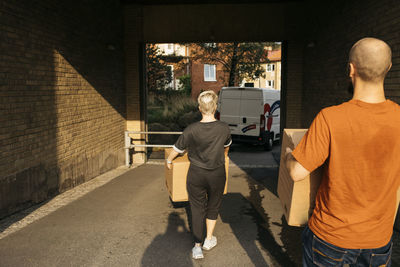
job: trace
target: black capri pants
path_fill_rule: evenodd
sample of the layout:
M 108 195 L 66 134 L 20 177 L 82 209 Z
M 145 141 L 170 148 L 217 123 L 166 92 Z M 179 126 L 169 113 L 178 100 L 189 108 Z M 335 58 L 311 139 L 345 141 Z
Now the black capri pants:
M 218 216 L 224 190 L 226 178 L 225 166 L 223 165 L 214 169 L 206 169 L 190 164 L 190 165 L 187 177 L 187 189 L 192 215 L 192 230 L 194 237 L 196 243 L 200 243 L 204 240 L 205 236 L 204 230 L 205 226 L 205 219 L 216 220 Z

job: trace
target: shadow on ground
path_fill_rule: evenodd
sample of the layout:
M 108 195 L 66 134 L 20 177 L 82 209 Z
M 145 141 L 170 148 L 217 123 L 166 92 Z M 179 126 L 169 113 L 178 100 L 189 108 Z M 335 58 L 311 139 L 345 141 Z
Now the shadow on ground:
M 272 256 L 274 262 L 276 262 L 282 266 L 296 266 L 287 252 L 285 252 L 281 246 L 277 244 L 269 229 L 269 222 L 265 220 L 265 218 L 259 214 L 253 203 L 249 201 L 239 193 L 229 193 L 224 198 L 220 214 L 222 221 L 229 224 L 233 233 L 255 266 L 268 266 L 259 248 L 256 244 L 257 240 L 261 246 L 261 249 L 265 250 L 268 254 Z M 255 224 L 257 231 L 255 235 L 248 232 L 248 220 Z M 257 189 L 254 187 L 254 194 L 257 194 Z
M 277 190 L 278 182 L 280 154 L 280 146 L 276 144 L 271 152 L 263 151 L 264 148 L 250 145 L 235 145 L 231 153 L 242 153 L 246 154 L 253 153 L 258 157 L 250 161 L 239 156 L 232 156 L 231 159 L 237 166 L 247 166 L 239 168 L 248 176 L 247 182 L 250 190 L 250 194 L 248 199 L 252 206 L 252 215 L 257 224 L 259 235 L 258 240 L 262 245 L 274 258 L 277 262 L 283 266 L 301 266 L 302 249 L 301 242 L 301 234 L 304 228 L 300 227 L 293 227 L 288 225 L 283 215 L 280 224 L 278 225 L 281 229 L 280 236 L 283 246 L 280 246 L 276 241 L 270 229 L 270 217 L 262 205 L 263 196 L 259 193 L 265 188 L 278 198 Z M 247 164 L 250 162 L 255 164 Z
M 269 215 L 262 206 L 262 200 L 263 198 L 260 193 L 264 188 L 256 182 L 249 179 L 248 182 L 250 193 L 249 200 L 255 212 L 253 215 L 257 222 L 259 233 L 259 240 L 263 247 L 274 257 L 277 262 L 283 266 L 301 266 L 301 233 L 303 228 L 289 226 L 282 215 L 281 223 L 277 226 L 281 227 L 280 238 L 283 243 L 283 247 L 278 244 L 275 238 L 272 234 L 270 227 L 271 224 Z
M 140 266 L 193 266 L 189 252 L 192 246 L 192 238 L 184 220 L 180 216 L 178 212 L 171 212 L 168 217 L 168 223 L 167 228 L 164 234 L 159 235 L 158 234 L 144 252 Z M 174 243 L 170 241 L 174 239 Z
M 301 250 L 300 242 L 301 228 L 288 226 L 284 220 L 281 233 L 285 246 L 281 247 L 276 241 L 269 228 L 269 219 L 267 213 L 260 214 L 261 202 L 260 192 L 264 188 L 256 182 L 249 181 L 249 186 L 251 191 L 250 200 L 246 198 L 240 193 L 229 193 L 224 196 L 220 212 L 220 217 L 223 223 L 228 224 L 232 232 L 254 266 L 269 266 L 264 256 L 266 254 L 271 255 L 272 261 L 282 266 L 300 266 L 301 255 L 297 252 Z M 157 236 L 146 250 L 142 260 L 143 266 L 167 264 L 182 264 L 182 266 L 192 266 L 189 257 L 178 260 L 182 255 L 187 255 L 192 245 L 193 241 L 190 231 L 185 225 L 190 225 L 190 209 L 187 202 L 174 203 L 174 208 L 181 213 L 186 213 L 187 222 L 176 212 L 171 213 L 168 218 L 168 225 L 165 234 Z M 171 240 L 176 240 L 178 243 L 174 251 L 169 252 L 165 250 L 165 246 L 170 246 Z M 160 258 L 155 259 L 154 256 L 160 253 Z M 168 255 L 166 258 L 164 254 Z
M 0 220 L 0 234 L 2 233 L 15 223 L 17 223 L 23 219 L 28 216 L 35 211 L 40 208 L 51 200 L 52 199 L 48 199 L 45 201 L 40 203 L 23 210 L 13 214 Z

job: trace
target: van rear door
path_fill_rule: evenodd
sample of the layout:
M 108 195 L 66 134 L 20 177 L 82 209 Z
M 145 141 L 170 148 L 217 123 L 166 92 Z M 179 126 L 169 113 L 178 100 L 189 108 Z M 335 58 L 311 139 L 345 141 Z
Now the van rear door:
M 229 125 L 232 134 L 237 134 L 237 129 L 240 123 L 240 108 L 241 90 L 234 88 L 230 89 L 224 89 L 220 91 L 219 104 L 220 120 L 225 122 Z
M 263 113 L 263 94 L 261 90 L 257 89 L 251 89 L 247 88 L 242 91 L 240 106 L 240 116 L 241 114 L 240 123 L 240 134 L 248 136 L 259 136 L 260 132 L 260 117 Z
M 272 132 L 274 133 L 273 140 L 275 140 L 279 139 L 280 133 L 280 91 L 264 89 L 264 101 L 266 106 L 268 106 L 265 110 L 267 111 L 265 115 L 267 116 L 266 129 L 267 131 Z

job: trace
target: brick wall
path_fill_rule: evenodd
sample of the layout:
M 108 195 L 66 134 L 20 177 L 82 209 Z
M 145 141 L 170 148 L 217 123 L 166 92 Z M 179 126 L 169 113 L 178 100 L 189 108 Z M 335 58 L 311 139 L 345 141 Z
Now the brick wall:
M 393 53 L 393 66 L 386 79 L 385 88 L 387 97 L 400 104 L 400 37 L 399 33 L 400 27 L 400 6 L 396 0 L 373 1 L 369 0 L 365 1 L 358 0 L 356 1 L 335 1 L 323 7 L 318 5 L 319 10 L 317 15 L 314 14 L 313 28 L 308 28 L 312 35 L 304 49 L 305 56 L 304 75 L 302 126 L 307 128 L 314 117 L 321 108 L 349 100 L 352 96 L 347 92 L 348 80 L 346 66 L 348 59 L 348 53 L 352 45 L 361 38 L 370 36 L 379 38 L 385 41 L 391 46 Z
M 288 41 L 286 46 L 282 49 L 286 49 L 283 59 L 286 66 L 287 67 L 282 69 L 283 72 L 282 77 L 287 80 L 283 82 L 282 87 L 282 102 L 281 114 L 284 113 L 283 116 L 287 122 L 281 122 L 281 124 L 285 124 L 284 128 L 300 128 L 302 119 L 301 115 L 304 108 L 302 100 L 303 90 L 303 42 L 297 41 Z
M 222 65 L 218 64 L 216 66 L 216 81 L 204 81 L 204 64 L 196 61 L 191 61 L 191 80 L 192 90 L 191 94 L 194 99 L 197 99 L 198 95 L 203 91 L 212 90 L 217 93 L 221 90 L 221 88 L 228 85 L 229 74 L 224 71 Z
M 0 2 L 0 159 L 0 218 L 45 199 L 123 164 L 123 132 L 125 128 L 125 93 L 123 77 L 122 25 L 121 11 L 118 0 L 100 1 L 17 1 L 5 0 Z
M 145 118 L 146 114 L 145 112 L 147 104 L 146 99 L 147 92 L 145 92 L 143 83 L 141 83 L 143 73 L 141 70 L 142 66 L 143 46 L 144 45 L 142 36 L 143 20 L 142 7 L 139 5 L 129 5 L 124 7 L 124 33 L 125 69 L 126 95 L 127 117 L 127 130 L 132 131 L 146 131 Z M 135 163 L 142 163 L 146 161 L 145 148 L 137 148 L 132 156 L 132 161 Z M 136 144 L 143 144 L 146 136 L 142 135 L 131 135 L 131 136 Z

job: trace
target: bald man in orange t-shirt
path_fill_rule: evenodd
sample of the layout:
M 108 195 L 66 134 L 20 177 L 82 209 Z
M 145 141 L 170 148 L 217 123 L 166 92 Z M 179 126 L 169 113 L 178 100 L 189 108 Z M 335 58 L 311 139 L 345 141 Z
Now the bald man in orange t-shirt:
M 308 131 L 294 151 L 286 150 L 286 164 L 293 180 L 298 181 L 304 179 L 309 173 L 325 163 L 322 181 L 316 197 L 315 209 L 303 234 L 303 266 L 342 266 L 346 264 L 353 266 L 390 266 L 391 262 L 393 223 L 396 210 L 396 192 L 400 185 L 400 106 L 384 97 L 384 79 L 391 66 L 391 48 L 384 42 L 374 38 L 364 38 L 354 44 L 349 55 L 349 74 L 354 90 L 353 98 L 347 102 L 321 110 L 312 123 Z

